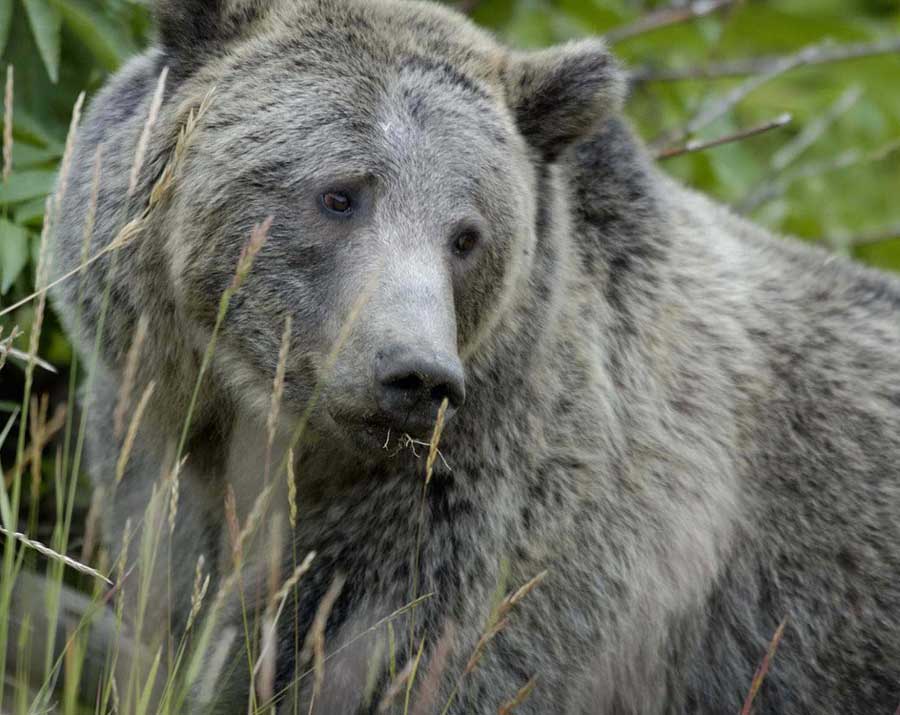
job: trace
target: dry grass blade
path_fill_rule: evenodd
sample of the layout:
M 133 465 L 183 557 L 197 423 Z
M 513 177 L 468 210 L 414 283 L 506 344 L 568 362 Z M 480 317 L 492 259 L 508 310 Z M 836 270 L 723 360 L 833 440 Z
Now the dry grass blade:
M 390 711 L 392 705 L 400 695 L 412 675 L 416 660 L 412 658 L 400 671 L 392 681 L 378 706 L 377 713 L 382 714 Z
M 253 671 L 253 677 L 257 684 L 257 692 L 261 702 L 268 702 L 272 700 L 274 693 L 274 686 L 276 671 L 275 666 L 277 625 L 289 596 L 301 579 L 309 570 L 315 557 L 315 552 L 311 552 L 284 583 L 279 590 L 270 600 L 263 618 L 261 650 Z
M 195 570 L 195 577 L 191 600 L 191 608 L 185 631 L 190 631 L 202 607 L 203 602 L 206 596 L 210 582 L 210 574 L 205 572 L 205 558 L 202 553 L 198 558 Z
M 424 651 L 424 637 L 420 643 L 415 655 L 403 668 L 392 681 L 380 703 L 377 712 L 381 714 L 389 712 L 393 703 L 405 689 L 406 693 L 406 704 L 404 709 L 404 713 L 408 711 L 409 698 L 412 686 L 415 680 L 415 676 Z
M 176 523 L 178 510 L 180 489 L 180 475 L 189 457 L 190 456 L 186 456 L 174 465 L 170 478 L 171 484 L 168 516 L 169 534 L 174 534 Z
M 54 217 L 59 217 L 63 200 L 66 194 L 72 159 L 74 152 L 75 141 L 80 123 L 83 108 L 86 97 L 86 93 L 80 92 L 73 109 L 67 138 L 59 171 L 58 186 L 54 206 Z
M 761 664 L 755 674 L 748 694 L 741 711 L 741 715 L 751 715 L 753 703 L 767 675 L 773 660 L 784 634 L 787 620 L 786 617 L 778 626 L 770 643 L 766 654 Z
M 116 465 L 115 482 L 116 487 L 120 484 L 125 472 L 137 435 L 144 414 L 155 389 L 155 382 L 151 382 L 146 388 L 131 420 L 127 434 Z
M 438 449 L 444 426 L 449 402 L 446 397 L 442 402 L 438 413 L 432 438 L 429 447 L 429 452 L 426 463 L 426 485 L 430 484 L 433 474 L 433 469 L 439 453 Z
M 298 513 L 296 476 L 294 469 L 294 450 L 289 448 L 286 473 L 287 477 L 288 500 L 289 506 L 289 520 L 292 530 L 296 529 Z
M 337 575 L 320 603 L 301 652 L 300 662 L 305 663 L 312 659 L 314 676 L 313 703 L 324 682 L 326 657 L 325 652 L 325 634 L 327 621 L 342 590 L 346 581 L 346 577 L 342 575 Z
M 58 370 L 51 364 L 45 360 L 37 356 L 30 357 L 28 353 L 12 348 L 4 348 L 0 345 L 0 368 L 3 367 L 5 359 L 8 356 L 26 363 L 30 360 L 33 361 L 34 365 L 52 374 L 58 374 Z
M 151 192 L 150 201 L 150 207 L 154 206 L 161 202 L 171 189 L 183 159 L 189 148 L 193 137 L 203 117 L 210 107 L 216 87 L 212 87 L 197 107 L 191 109 L 185 122 L 180 131 L 172 157 L 164 169 Z
M 535 676 L 524 685 L 513 698 L 501 706 L 498 711 L 498 715 L 510 715 L 530 697 L 537 685 L 537 676 Z
M 281 405 L 283 399 L 287 362 L 289 353 L 292 328 L 292 317 L 287 315 L 285 322 L 273 386 L 272 397 L 267 422 L 267 445 L 265 469 L 265 476 L 267 483 L 270 475 L 272 451 L 277 431 Z
M 30 463 L 32 474 L 32 497 L 33 503 L 37 503 L 40 488 L 42 472 L 41 458 L 45 448 L 61 429 L 65 426 L 67 410 L 65 405 L 61 404 L 57 406 L 52 417 L 48 419 L 49 403 L 49 394 L 43 394 L 40 399 L 32 396 L 31 407 L 29 414 L 29 427 L 31 442 L 21 465 L 23 471 Z
M 236 496 L 232 485 L 230 483 L 227 488 L 225 499 L 225 511 L 226 521 L 232 552 L 232 564 L 235 570 L 239 569 L 242 559 L 242 544 L 240 536 L 240 525 L 237 513 Z
M 123 381 L 119 392 L 116 409 L 114 415 L 114 429 L 116 438 L 120 439 L 124 432 L 126 414 L 131 405 L 131 396 L 136 382 L 138 367 L 138 363 L 148 331 L 148 319 L 146 315 L 141 315 L 136 328 L 126 359 Z
M 140 215 L 126 224 L 108 245 L 73 269 L 22 299 L 0 311 L 1 318 L 45 294 L 50 290 L 77 275 L 111 252 L 127 245 L 140 235 L 142 228 L 156 206 L 168 195 L 195 130 L 199 124 L 200 119 L 208 108 L 214 92 L 210 90 L 197 110 L 191 110 L 186 124 L 182 127 L 174 152 L 151 191 L 148 203 Z
M 450 710 L 460 689 L 463 679 L 469 674 L 476 669 L 488 646 L 494 638 L 508 626 L 510 612 L 539 585 L 543 582 L 549 572 L 544 571 L 530 580 L 516 591 L 503 599 L 492 614 L 483 634 L 479 640 L 462 674 L 456 684 L 441 714 L 446 715 Z
M 85 529 L 84 538 L 81 551 L 81 561 L 85 562 L 89 561 L 97 545 L 97 537 L 99 530 L 99 524 L 105 501 L 105 489 L 99 486 L 92 494 L 91 501 L 85 523 Z
M 127 195 L 132 197 L 137 187 L 141 169 L 142 169 L 152 131 L 158 117 L 163 101 L 166 82 L 169 71 L 169 67 L 164 67 L 159 77 L 149 110 L 147 119 L 142 130 L 137 147 L 130 175 L 129 186 Z
M 0 370 L 4 367 L 8 355 L 12 353 L 12 344 L 22 333 L 18 326 L 13 326 L 13 327 L 9 335 L 4 339 L 2 338 L 3 330 L 3 326 L 0 326 Z
M 96 570 L 72 558 L 57 552 L 40 542 L 30 539 L 27 535 L 17 532 L 11 532 L 0 526 L 0 532 L 8 537 L 15 540 L 29 548 L 54 561 L 61 563 L 70 568 L 81 573 L 103 581 L 111 587 L 115 584 L 108 578 Z
M 432 653 L 426 674 L 420 685 L 417 689 L 415 705 L 412 711 L 413 715 L 428 715 L 435 712 L 439 697 L 442 677 L 446 669 L 449 658 L 451 654 L 455 635 L 455 628 L 453 622 L 448 622 L 445 626 L 443 633 Z
M 273 222 L 273 217 L 269 216 L 265 221 L 255 227 L 249 239 L 243 248 L 239 259 L 237 268 L 230 287 L 231 292 L 237 292 L 243 284 L 251 270 L 256 257 L 267 239 L 269 231 Z

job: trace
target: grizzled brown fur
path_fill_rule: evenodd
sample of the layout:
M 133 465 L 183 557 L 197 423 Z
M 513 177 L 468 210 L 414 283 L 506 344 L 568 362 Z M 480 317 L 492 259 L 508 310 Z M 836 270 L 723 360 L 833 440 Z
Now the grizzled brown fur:
M 622 77 L 600 41 L 586 41 L 534 53 L 511 52 L 462 17 L 435 5 L 391 0 L 159 0 L 160 44 L 122 70 L 95 101 L 81 135 L 56 243 L 56 266 L 63 272 L 79 261 L 94 152 L 102 144 L 103 175 L 92 251 L 102 248 L 145 202 L 186 114 L 216 87 L 172 195 L 134 243 L 86 274 L 79 314 L 77 279 L 55 295 L 79 349 L 91 354 L 108 279 L 111 287 L 99 362 L 92 373 L 90 471 L 99 482 L 111 479 L 119 446 L 110 426 L 126 353 L 140 315 L 150 322 L 138 385 L 158 382 L 129 470 L 107 517 L 107 539 L 116 545 L 127 517 L 138 518 L 178 435 L 220 298 L 251 228 L 271 214 L 273 227 L 247 282 L 232 303 L 190 432 L 175 540 L 173 626 L 183 627 L 196 557 L 227 564 L 221 503 L 231 483 L 244 519 L 262 485 L 266 411 L 286 316 L 294 323 L 277 453 L 314 394 L 319 394 L 296 463 L 301 516 L 292 537 L 297 554 L 317 551 L 314 570 L 298 587 L 299 613 L 282 619 L 276 690 L 306 702 L 310 678 L 296 682 L 294 639 L 304 637 L 320 600 L 339 572 L 348 578 L 328 623 L 327 642 L 338 645 L 411 600 L 415 562 L 419 594 L 434 594 L 417 609 L 415 641 L 427 636 L 426 665 L 443 633 L 450 640 L 436 702 L 444 703 L 484 629 L 504 567 L 508 589 L 546 570 L 549 576 L 520 606 L 462 686 L 452 713 L 492 713 L 534 675 L 539 685 L 519 713 L 737 713 L 772 634 L 787 619 L 784 641 L 757 701 L 757 713 L 890 713 L 900 694 L 900 284 L 828 254 L 771 236 L 661 175 L 621 118 Z M 415 561 L 424 460 L 398 449 L 372 378 L 397 345 L 444 365 L 458 397 L 426 499 L 419 559 Z M 383 662 L 369 656 L 374 636 L 330 664 L 317 713 L 360 712 L 368 668 L 380 662 L 375 703 L 388 684 Z M 191 711 L 246 712 L 247 664 L 237 652 L 213 693 Z M 157 79 L 165 65 L 172 71 L 138 190 L 127 198 L 131 163 Z M 336 218 L 316 202 L 335 188 L 355 198 L 354 214 Z M 453 253 L 460 230 L 481 239 L 470 255 Z M 399 663 L 410 657 L 406 620 L 397 624 Z M 349 321 L 350 328 L 333 364 L 328 355 Z

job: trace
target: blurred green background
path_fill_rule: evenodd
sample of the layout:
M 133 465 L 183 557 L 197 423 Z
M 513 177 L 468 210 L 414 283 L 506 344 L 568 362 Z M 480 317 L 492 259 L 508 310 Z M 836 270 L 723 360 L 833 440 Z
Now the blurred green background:
M 641 80 L 634 83 L 628 111 L 641 135 L 659 148 L 728 135 L 791 113 L 792 123 L 749 139 L 665 160 L 665 169 L 776 231 L 828 243 L 832 249 L 885 269 L 900 270 L 900 57 L 895 53 L 791 69 L 768 79 L 694 134 L 684 135 L 686 123 L 723 101 L 735 88 L 747 88 L 747 76 L 663 81 L 662 72 L 692 72 L 735 59 L 788 55 L 815 44 L 824 52 L 849 44 L 895 41 L 900 35 L 900 0 L 701 0 L 679 3 L 638 0 L 471 0 L 462 4 L 474 18 L 517 47 L 534 47 L 594 34 L 610 34 L 616 52 Z M 52 187 L 73 104 L 80 91 L 95 92 L 122 62 L 146 45 L 153 32 L 146 3 L 133 0 L 0 0 L 0 47 L 3 65 L 15 66 L 14 170 L 0 191 L 0 306 L 9 305 L 31 291 L 45 198 Z M 53 319 L 43 332 L 40 355 L 63 369 L 60 378 L 41 372 L 36 391 L 62 392 L 71 351 Z M 9 411 L 21 401 L 21 368 L 14 363 L 0 377 L 0 412 Z M 15 323 L 26 332 L 16 345 L 25 347 L 33 308 L 29 305 L 0 321 L 7 332 Z M 668 25 L 665 19 L 688 17 Z

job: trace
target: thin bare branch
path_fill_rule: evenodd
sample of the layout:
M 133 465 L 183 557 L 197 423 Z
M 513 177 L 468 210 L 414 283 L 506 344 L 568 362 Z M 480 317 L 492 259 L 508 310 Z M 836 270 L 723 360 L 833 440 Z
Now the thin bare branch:
M 628 24 L 613 29 L 606 33 L 605 37 L 610 44 L 614 44 L 647 33 L 673 25 L 688 22 L 714 13 L 727 8 L 735 4 L 737 0 L 697 0 L 685 6 L 672 6 L 658 9 L 647 14 Z
M 832 246 L 853 248 L 870 246 L 900 239 L 900 221 L 896 224 L 869 229 L 855 234 L 842 234 L 831 236 L 826 239 L 827 243 Z
M 809 122 L 796 136 L 773 155 L 768 173 L 756 185 L 738 205 L 738 210 L 743 213 L 749 212 L 773 197 L 773 188 L 778 186 L 778 177 L 826 134 L 831 127 L 859 101 L 863 92 L 859 86 L 853 86 L 846 91 L 820 116 Z
M 726 61 L 701 67 L 693 67 L 682 69 L 637 68 L 630 73 L 630 78 L 633 83 L 671 81 L 703 80 L 742 77 L 752 75 L 766 75 L 774 68 L 780 67 L 785 61 L 794 60 L 789 69 L 804 66 L 814 66 L 857 59 L 900 53 L 900 35 L 872 42 L 841 44 L 825 42 L 804 50 L 801 61 L 797 61 L 797 55 L 789 55 L 783 56 L 769 55 Z
M 653 142 L 653 147 L 658 149 L 664 146 L 684 140 L 724 116 L 749 95 L 761 86 L 790 70 L 808 63 L 822 51 L 823 45 L 817 44 L 808 46 L 793 54 L 781 58 L 765 67 L 763 71 L 756 73 L 721 97 L 714 98 L 704 104 L 698 112 L 685 124 L 665 134 Z
M 774 119 L 731 134 L 708 141 L 692 140 L 682 146 L 674 147 L 658 152 L 656 156 L 657 160 L 665 160 L 691 153 L 695 153 L 726 144 L 732 143 L 750 138 L 787 125 L 793 121 L 792 115 L 785 113 Z
M 791 172 L 786 173 L 780 178 L 774 180 L 760 192 L 760 196 L 754 196 L 752 205 L 746 199 L 733 207 L 740 213 L 745 213 L 785 194 L 790 187 L 798 183 L 864 164 L 874 163 L 885 160 L 900 151 L 900 136 L 872 151 L 852 149 L 843 152 L 832 159 L 806 164 Z
M 846 90 L 823 114 L 807 124 L 797 136 L 772 156 L 771 165 L 772 170 L 776 172 L 783 171 L 796 161 L 802 154 L 819 140 L 837 120 L 849 111 L 862 98 L 863 92 L 861 86 L 855 85 Z

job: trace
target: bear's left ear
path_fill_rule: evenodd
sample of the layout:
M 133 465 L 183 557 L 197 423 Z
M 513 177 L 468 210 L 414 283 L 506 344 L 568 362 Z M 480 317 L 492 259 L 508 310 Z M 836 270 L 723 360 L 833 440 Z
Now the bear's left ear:
M 626 76 L 601 39 L 590 39 L 529 53 L 516 53 L 512 55 L 505 78 L 507 99 L 521 133 L 548 161 L 552 161 L 569 145 L 585 135 L 607 116 L 621 109 L 626 91 Z

